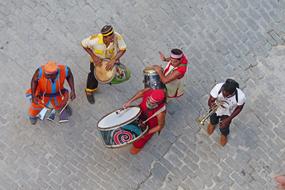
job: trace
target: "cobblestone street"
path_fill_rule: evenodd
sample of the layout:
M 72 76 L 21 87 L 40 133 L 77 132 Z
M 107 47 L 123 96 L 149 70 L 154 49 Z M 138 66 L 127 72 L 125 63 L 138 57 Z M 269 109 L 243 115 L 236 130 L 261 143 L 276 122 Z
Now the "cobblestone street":
M 0 189 L 7 190 L 59 189 L 64 190 L 226 190 L 273 190 L 277 187 L 272 177 L 279 174 L 285 174 L 285 62 L 285 0 L 143 0 L 14 0 L 0 0 L 0 132 Z M 155 135 L 138 156 L 132 156 L 129 152 L 130 146 L 116 149 L 107 149 L 102 143 L 96 122 L 104 115 L 122 106 L 138 89 L 143 88 L 143 69 L 148 65 L 161 63 L 158 51 L 168 54 L 172 48 L 181 48 L 189 59 L 186 92 L 182 97 L 168 105 L 166 125 L 159 136 Z M 71 104 L 73 115 L 68 124 L 61 124 L 45 120 L 32 127 L 27 114 L 29 103 L 25 98 L 25 92 L 30 86 L 30 82 L 35 70 L 48 60 L 54 60 L 70 67 L 75 77 L 76 99 Z M 132 76 L 128 82 L 116 85 L 99 85 L 99 91 L 95 94 L 96 102 L 93 106 L 88 103 L 84 91 L 89 70 L 89 62 L 87 54 L 80 45 L 81 40 L 92 34 L 98 33 L 104 24 L 110 24 L 124 37 L 128 50 L 121 60 L 132 70 Z M 201 128 L 195 121 L 198 116 L 207 112 L 207 102 L 210 91 L 214 84 L 222 82 L 230 76 L 238 81 L 247 98 L 243 111 L 232 121 L 228 144 L 223 148 L 219 143 L 220 132 L 216 130 L 210 138 L 206 131 L 206 126 Z

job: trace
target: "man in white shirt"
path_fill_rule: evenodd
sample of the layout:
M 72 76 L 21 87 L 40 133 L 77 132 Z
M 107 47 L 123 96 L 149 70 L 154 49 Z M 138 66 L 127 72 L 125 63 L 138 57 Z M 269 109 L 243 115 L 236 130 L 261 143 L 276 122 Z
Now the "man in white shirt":
M 233 118 L 237 116 L 241 111 L 242 110 L 245 103 L 246 98 L 244 93 L 239 89 L 239 84 L 235 81 L 232 79 L 227 79 L 224 83 L 220 83 L 215 85 L 213 89 L 211 90 L 209 99 L 208 100 L 208 104 L 211 110 L 215 107 L 217 102 L 222 102 L 222 105 L 218 107 L 218 108 L 215 113 L 213 113 L 210 117 L 210 124 L 209 122 L 207 131 L 210 136 L 214 131 L 216 125 L 219 124 L 219 128 L 221 133 L 220 142 L 220 143 L 223 147 L 227 142 L 227 135 L 229 134 L 230 130 L 229 131 L 230 124 Z

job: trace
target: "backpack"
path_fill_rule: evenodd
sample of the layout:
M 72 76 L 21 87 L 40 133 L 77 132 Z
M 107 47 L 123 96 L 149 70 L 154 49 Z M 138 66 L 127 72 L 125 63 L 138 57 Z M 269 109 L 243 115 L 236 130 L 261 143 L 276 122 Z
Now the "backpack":
M 227 79 L 225 83 L 223 84 L 227 83 L 233 83 L 236 87 L 236 89 L 234 93 L 235 93 L 236 102 L 238 102 L 238 93 L 237 88 L 239 88 L 239 83 L 232 79 Z M 222 86 L 218 93 L 219 95 L 221 93 L 223 89 L 223 85 Z

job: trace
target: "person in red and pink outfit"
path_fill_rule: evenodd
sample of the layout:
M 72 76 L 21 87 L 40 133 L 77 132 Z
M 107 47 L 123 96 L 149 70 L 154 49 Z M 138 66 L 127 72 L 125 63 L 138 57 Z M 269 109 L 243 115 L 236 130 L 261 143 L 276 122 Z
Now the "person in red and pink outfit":
M 166 67 L 163 69 L 159 66 L 158 65 L 154 66 L 155 71 L 157 72 L 162 82 L 166 85 L 167 91 L 167 98 L 176 98 L 182 96 L 184 93 L 184 83 L 185 77 L 184 77 L 187 71 L 187 65 L 188 61 L 186 56 L 184 54 L 180 49 L 172 49 L 171 52 L 170 57 L 165 57 L 160 51 L 160 59 L 163 61 L 168 62 Z
M 166 106 L 166 93 L 164 89 L 157 89 L 145 88 L 145 89 L 138 91 L 128 102 L 123 105 L 124 108 L 129 107 L 132 102 L 142 97 L 142 101 L 139 106 L 140 106 L 142 113 L 141 111 L 140 120 L 143 121 L 149 119 L 146 124 L 148 125 L 149 129 L 149 130 L 144 136 L 137 140 L 133 143 L 133 146 L 130 151 L 131 154 L 135 154 L 139 153 L 146 143 L 150 140 L 154 133 L 162 131 L 160 130 L 165 126 Z

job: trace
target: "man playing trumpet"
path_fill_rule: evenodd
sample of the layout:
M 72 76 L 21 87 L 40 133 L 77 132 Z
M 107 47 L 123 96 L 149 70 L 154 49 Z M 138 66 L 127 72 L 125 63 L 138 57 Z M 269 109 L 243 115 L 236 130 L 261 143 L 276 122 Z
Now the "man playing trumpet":
M 85 90 L 86 92 L 87 99 L 89 103 L 94 104 L 95 100 L 93 94 L 96 90 L 98 85 L 98 81 L 95 77 L 94 72 L 95 66 L 101 66 L 103 59 L 109 59 L 109 61 L 105 68 L 107 72 L 108 71 L 112 70 L 115 64 L 119 64 L 120 59 L 126 51 L 126 45 L 124 41 L 122 36 L 118 33 L 114 31 L 113 27 L 110 25 L 106 25 L 101 29 L 101 33 L 89 36 L 87 39 L 82 40 L 81 44 L 85 51 L 89 54 L 90 58 L 90 71 L 88 75 L 87 82 L 87 86 Z
M 214 131 L 216 125 L 219 124 L 219 128 L 221 133 L 220 143 L 223 147 L 227 142 L 227 136 L 230 131 L 229 129 L 232 119 L 236 117 L 240 113 L 243 108 L 246 99 L 245 95 L 239 88 L 239 84 L 235 81 L 231 79 L 227 79 L 224 83 L 220 83 L 215 85 L 213 89 L 211 90 L 210 95 L 208 101 L 208 105 L 211 110 L 216 109 L 214 113 L 210 115 L 210 122 L 207 129 L 208 134 L 211 135 Z M 217 105 L 221 103 L 222 101 L 222 105 Z M 218 109 L 216 106 L 219 106 Z

